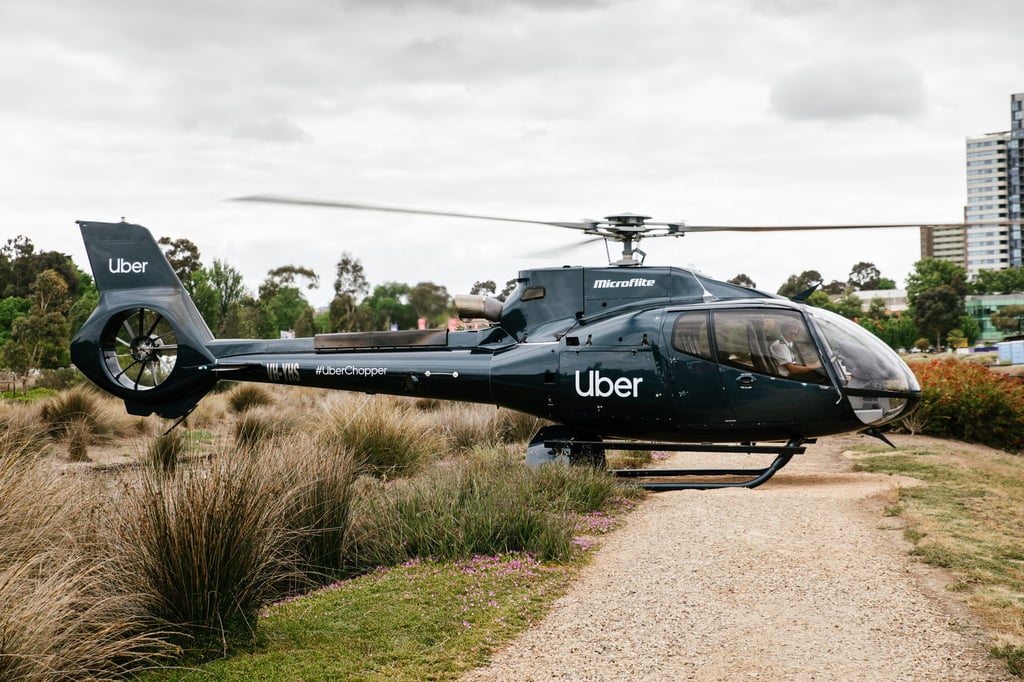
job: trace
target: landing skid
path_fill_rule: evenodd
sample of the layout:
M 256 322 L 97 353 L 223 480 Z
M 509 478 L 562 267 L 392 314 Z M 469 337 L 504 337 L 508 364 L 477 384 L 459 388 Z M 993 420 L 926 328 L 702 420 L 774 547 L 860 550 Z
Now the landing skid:
M 769 480 L 773 475 L 788 463 L 793 456 L 806 452 L 803 443 L 814 443 L 813 439 L 808 440 L 792 439 L 785 445 L 734 445 L 640 442 L 592 441 L 545 441 L 544 446 L 555 449 L 589 447 L 595 450 L 624 450 L 756 454 L 776 454 L 774 461 L 766 467 L 757 469 L 622 469 L 608 470 L 611 474 L 623 478 L 642 479 L 667 477 L 676 478 L 701 478 L 744 477 L 737 481 L 714 480 L 657 482 L 651 481 L 641 481 L 640 486 L 650 491 L 699 490 L 730 488 L 754 488 Z

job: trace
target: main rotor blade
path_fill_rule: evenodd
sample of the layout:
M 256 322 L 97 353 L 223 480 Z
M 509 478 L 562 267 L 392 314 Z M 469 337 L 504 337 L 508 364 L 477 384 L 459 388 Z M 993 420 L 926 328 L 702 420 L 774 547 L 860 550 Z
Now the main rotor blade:
M 271 195 L 252 195 L 232 199 L 237 201 L 331 208 L 385 212 L 408 214 L 496 221 L 548 225 L 580 230 L 592 229 L 593 224 L 585 222 L 564 222 L 531 220 L 484 215 L 382 206 L 322 200 L 296 198 Z
M 789 231 L 812 230 L 855 229 L 900 228 L 911 228 L 930 227 L 935 228 L 958 227 L 965 227 L 965 223 L 888 223 L 886 224 L 854 224 L 832 225 L 790 225 L 768 226 L 721 226 L 699 225 L 683 225 L 678 229 L 683 232 L 741 231 Z

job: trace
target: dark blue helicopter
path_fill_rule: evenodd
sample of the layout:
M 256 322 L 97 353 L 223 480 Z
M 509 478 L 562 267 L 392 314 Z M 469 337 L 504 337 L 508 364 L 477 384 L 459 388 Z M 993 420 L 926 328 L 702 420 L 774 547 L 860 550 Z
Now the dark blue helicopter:
M 764 482 L 818 436 L 858 431 L 879 435 L 876 429 L 913 411 L 921 391 L 908 366 L 881 340 L 847 319 L 787 298 L 711 279 L 688 268 L 642 266 L 635 245 L 643 237 L 680 235 L 693 231 L 758 229 L 647 222 L 647 217 L 624 213 L 599 221 L 546 223 L 622 243 L 622 258 L 606 267 L 531 268 L 518 273 L 515 288 L 505 301 L 485 296 L 456 296 L 458 315 L 488 322 L 478 331 L 420 330 L 321 334 L 299 339 L 215 339 L 148 229 L 130 223 L 79 222 L 100 296 L 97 307 L 71 344 L 72 361 L 96 384 L 123 400 L 129 413 L 183 419 L 219 380 L 272 383 L 494 404 L 550 419 L 529 445 L 526 462 L 534 464 L 560 459 L 603 465 L 605 450 L 662 450 L 775 454 L 771 465 L 757 469 L 618 470 L 617 475 L 631 477 L 669 476 L 674 482 L 645 484 L 649 489 L 754 486 Z M 482 216 L 267 197 L 250 197 L 246 200 L 490 219 Z M 740 476 L 743 480 L 707 481 L 705 476 Z

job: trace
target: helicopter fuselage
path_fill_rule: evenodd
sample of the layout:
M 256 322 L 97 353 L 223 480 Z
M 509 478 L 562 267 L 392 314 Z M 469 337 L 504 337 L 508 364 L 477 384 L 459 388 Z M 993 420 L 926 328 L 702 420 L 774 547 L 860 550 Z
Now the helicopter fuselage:
M 215 339 L 147 229 L 125 223 L 81 223 L 101 300 L 72 343 L 73 362 L 94 382 L 125 401 L 128 412 L 176 418 L 186 415 L 219 380 L 247 381 L 494 404 L 543 417 L 585 436 L 687 442 L 794 441 L 879 426 L 910 412 L 921 392 L 908 367 L 881 341 L 849 320 L 767 293 L 711 279 L 692 270 L 670 267 L 570 267 L 523 270 L 508 300 L 472 298 L 459 309 L 466 316 L 486 317 L 488 324 L 477 331 L 415 330 L 323 334 L 301 339 Z

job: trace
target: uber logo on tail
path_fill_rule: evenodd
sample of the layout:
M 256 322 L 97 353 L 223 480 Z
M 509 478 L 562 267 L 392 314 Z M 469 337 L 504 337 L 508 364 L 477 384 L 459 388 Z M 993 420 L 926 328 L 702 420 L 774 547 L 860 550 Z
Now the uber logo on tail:
M 129 261 L 123 258 L 116 258 L 118 259 L 108 258 L 108 266 L 109 272 L 113 274 L 145 273 L 149 261 Z
M 586 373 L 586 387 L 581 384 L 581 372 L 577 370 L 575 374 L 575 389 L 577 394 L 582 397 L 609 397 L 613 395 L 622 398 L 638 398 L 638 387 L 644 378 L 636 377 L 632 378 L 626 377 L 621 377 L 614 379 L 602 376 L 598 370 L 591 370 Z

